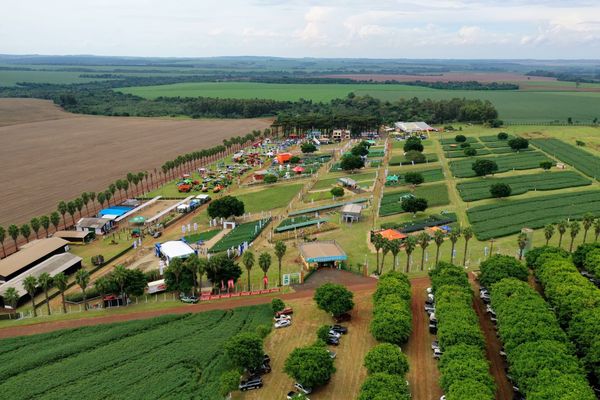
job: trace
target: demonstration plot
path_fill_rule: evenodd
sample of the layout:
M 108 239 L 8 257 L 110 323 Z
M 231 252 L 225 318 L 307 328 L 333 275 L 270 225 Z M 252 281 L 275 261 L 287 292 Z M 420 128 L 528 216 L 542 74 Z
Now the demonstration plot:
M 474 177 L 476 175 L 472 168 L 474 161 L 478 159 L 483 159 L 495 161 L 498 167 L 497 173 L 506 172 L 512 170 L 522 170 L 540 168 L 540 163 L 551 160 L 541 152 L 533 151 L 510 154 L 501 156 L 476 158 L 454 161 L 450 162 L 449 165 L 452 172 L 455 177 L 460 178 Z
M 580 149 L 574 146 L 557 139 L 532 139 L 531 143 L 543 151 L 574 167 L 587 175 L 596 179 L 600 176 L 600 158 L 586 151 Z

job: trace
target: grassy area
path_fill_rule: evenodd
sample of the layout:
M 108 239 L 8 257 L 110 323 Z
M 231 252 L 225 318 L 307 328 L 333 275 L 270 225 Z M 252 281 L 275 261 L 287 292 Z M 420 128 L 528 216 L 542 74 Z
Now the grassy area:
M 84 83 L 94 81 L 101 81 L 107 79 L 87 78 L 80 78 L 81 72 L 49 71 L 18 71 L 0 70 L 0 86 L 15 86 L 20 82 L 59 84 Z
M 385 192 L 381 200 L 379 211 L 379 216 L 386 216 L 401 213 L 405 212 L 404 211 L 401 206 L 402 199 L 411 193 L 405 190 L 398 191 L 390 192 Z
M 530 151 L 499 156 L 481 157 L 483 159 L 488 159 L 496 162 L 498 169 L 497 173 L 507 172 L 511 170 L 522 170 L 540 168 L 540 163 L 544 161 L 551 161 L 547 156 L 540 152 L 534 151 Z M 455 177 L 462 178 L 472 177 L 476 176 L 472 168 L 473 163 L 479 158 L 470 158 L 451 162 L 449 164 L 450 169 Z
M 280 208 L 286 207 L 303 186 L 303 184 L 278 184 L 263 189 L 248 191 L 240 191 L 232 194 L 240 200 L 244 202 L 245 206 L 245 211 L 253 213 L 272 210 Z
M 413 172 L 418 173 L 422 175 L 425 183 L 435 182 L 444 180 L 443 170 L 441 168 L 425 169 L 406 170 L 406 168 L 396 168 L 388 170 L 388 175 L 400 175 L 399 184 L 405 184 L 405 172 Z
M 588 152 L 557 139 L 536 139 L 531 142 L 543 151 L 557 158 L 561 161 L 576 168 L 587 175 L 596 179 L 600 178 L 600 158 Z
M 389 163 L 390 166 L 407 165 L 412 165 L 412 162 L 408 160 L 405 156 L 406 155 L 394 155 L 390 158 Z M 424 153 L 426 160 L 423 162 L 416 162 L 413 164 L 417 164 L 430 163 L 438 161 L 438 157 L 436 154 L 430 153 Z
M 352 179 L 358 182 L 367 181 L 372 181 L 375 177 L 375 172 L 365 172 L 367 173 L 349 174 L 345 174 L 330 178 L 321 179 L 313 186 L 311 190 L 318 190 L 325 189 L 329 188 L 337 183 L 340 178 L 344 177 Z
M 227 310 L 210 311 L 205 313 L 172 315 L 117 324 L 110 324 L 59 331 L 43 335 L 20 337 L 0 341 L 2 366 L 0 374 L 3 378 L 0 387 L 4 396 L 17 399 L 34 398 L 38 399 L 83 398 L 89 399 L 128 398 L 158 397 L 165 397 L 221 399 L 219 383 L 220 374 L 228 369 L 229 365 L 222 348 L 224 342 L 230 337 L 241 331 L 254 331 L 259 324 L 271 324 L 272 313 L 268 305 Z
M 211 253 L 216 253 L 225 251 L 231 248 L 236 248 L 245 242 L 249 244 L 259 235 L 269 222 L 269 219 L 264 219 L 241 224 L 222 237 L 210 250 Z
M 433 207 L 446 205 L 450 203 L 448 191 L 447 187 L 445 183 L 440 183 L 442 184 L 437 184 L 420 186 L 416 187 L 413 193 L 416 197 L 425 198 L 428 202 L 428 207 Z
M 216 230 L 212 230 L 195 234 L 189 235 L 184 237 L 187 242 L 190 243 L 195 243 L 201 240 L 202 241 L 207 241 L 211 239 L 221 232 L 221 230 L 217 229 Z
M 493 184 L 502 183 L 507 184 L 512 188 L 511 196 L 539 190 L 552 190 L 589 185 L 593 182 L 574 171 L 566 171 L 564 172 L 544 172 L 532 174 L 512 176 L 500 178 L 485 178 L 464 182 L 457 184 L 457 188 L 461 196 L 464 201 L 474 201 L 493 197 L 490 192 L 490 188 Z
M 88 266 L 92 265 L 91 261 L 91 257 L 98 255 L 102 255 L 106 261 L 117 255 L 133 245 L 133 240 L 126 231 L 120 232 L 115 232 L 105 236 L 102 236 L 88 244 L 84 245 L 71 245 L 70 248 L 72 253 L 83 258 L 83 264 Z

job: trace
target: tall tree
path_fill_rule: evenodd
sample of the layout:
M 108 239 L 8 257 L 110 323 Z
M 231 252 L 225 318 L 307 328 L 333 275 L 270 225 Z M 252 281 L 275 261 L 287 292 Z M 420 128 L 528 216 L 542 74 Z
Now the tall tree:
M 444 232 L 440 230 L 436 230 L 434 236 L 434 241 L 436 245 L 436 253 L 435 266 L 437 267 L 439 260 L 440 247 L 444 242 L 445 238 L 445 234 Z
M 264 252 L 259 255 L 258 262 L 259 266 L 263 272 L 263 277 L 264 289 L 267 289 L 268 282 L 267 279 L 267 274 L 272 262 L 271 256 L 268 252 Z
M 371 241 L 373 245 L 376 250 L 376 273 L 379 274 L 380 266 L 379 257 L 379 253 L 382 248 L 383 248 L 384 242 L 384 238 L 379 234 L 374 234 Z
M 60 217 L 58 212 L 54 211 L 55 212 L 52 212 L 50 216 L 50 220 L 52 224 L 54 227 L 55 231 L 57 231 L 60 223 Z
M 465 245 L 463 261 L 463 266 L 466 266 L 466 262 L 468 251 L 468 244 L 469 240 L 473 237 L 473 231 L 471 227 L 466 227 L 463 231 L 463 236 L 465 241 Z
M 75 277 L 75 281 L 80 287 L 82 291 L 84 304 L 84 310 L 88 310 L 87 301 L 87 295 L 86 290 L 90 280 L 90 273 L 86 270 L 83 267 L 76 272 Z
M 600 235 L 600 218 L 594 220 L 594 230 L 595 238 L 595 242 L 597 242 Z
M 383 272 L 384 266 L 384 261 L 387 254 L 391 251 L 391 247 L 390 240 L 384 238 L 383 241 L 382 251 L 382 255 L 380 269 L 378 273 L 380 276 Z
M 41 224 L 39 218 L 35 217 L 34 217 L 30 220 L 30 224 L 31 228 L 35 235 L 36 239 L 39 239 L 39 231 L 41 228 Z
M 390 250 L 392 254 L 393 258 L 393 264 L 392 269 L 394 272 L 396 267 L 397 261 L 397 257 L 401 250 L 402 242 L 398 239 L 394 239 L 390 241 Z
M 64 293 L 68 286 L 68 281 L 67 276 L 63 273 L 62 272 L 57 274 L 53 277 L 53 280 L 55 285 L 58 289 L 61 295 L 61 298 L 63 311 L 66 315 L 67 310 L 66 309 L 65 295 Z
M 40 224 L 43 229 L 44 229 L 45 233 L 45 237 L 48 237 L 49 233 L 50 222 L 51 222 L 49 217 L 46 215 L 42 215 L 44 216 L 39 217 Z
M 584 231 L 583 242 L 584 244 L 586 241 L 587 235 L 589 230 L 592 226 L 594 222 L 595 219 L 592 213 L 587 213 L 583 216 L 582 223 Z
M 52 279 L 48 272 L 44 272 L 38 276 L 38 282 L 40 286 L 44 292 L 48 315 L 51 315 L 48 292 L 52 285 Z
M 82 218 L 82 210 L 84 206 L 84 203 L 82 199 L 80 198 L 76 198 L 74 201 L 74 203 L 79 214 L 79 218 Z
M 569 252 L 573 252 L 573 247 L 574 241 L 581 229 L 581 227 L 578 221 L 573 221 L 569 226 L 570 232 L 570 236 L 571 240 L 570 243 Z
M 189 257 L 185 260 L 184 265 L 192 275 L 192 295 L 196 295 L 198 282 L 197 274 L 200 262 L 198 256 L 194 254 Z
M 6 257 L 6 252 L 4 242 L 6 238 L 6 231 L 4 227 L 0 226 L 0 244 L 2 248 L 3 252 L 3 257 Z
M 89 215 L 89 210 L 88 205 L 90 201 L 90 197 L 88 192 L 84 192 L 81 194 L 81 198 L 82 202 L 86 209 L 86 215 Z
M 555 229 L 553 224 L 548 224 L 544 227 L 544 231 L 545 241 L 546 239 L 545 245 L 548 246 L 549 242 L 553 236 L 555 232 Z
M 63 224 L 66 230 L 66 223 L 65 216 L 67 212 L 67 204 L 63 201 L 59 202 L 59 203 L 57 207 L 57 211 L 61 214 L 63 220 Z
M 569 225 L 568 226 L 568 222 L 566 220 L 562 220 L 557 224 L 557 228 L 559 235 L 559 240 L 558 247 L 561 248 L 562 242 L 563 237 L 567 230 Z
M 99 192 L 97 196 L 98 203 L 99 203 L 101 207 L 104 207 L 104 204 L 106 200 L 106 197 L 105 192 Z
M 167 269 L 172 273 L 175 279 L 176 289 L 176 293 L 177 297 L 179 297 L 181 293 L 180 286 L 180 281 L 184 268 L 183 262 L 180 258 L 176 258 L 171 260 Z
M 411 255 L 414 250 L 415 249 L 417 244 L 417 240 L 415 236 L 410 235 L 406 238 L 404 243 L 405 249 L 405 251 L 407 255 L 407 259 L 405 272 L 409 274 L 410 265 L 410 261 Z
M 248 290 L 251 290 L 251 278 L 250 274 L 251 270 L 254 265 L 255 261 L 255 257 L 253 253 L 249 250 L 248 250 L 243 253 L 242 258 L 242 262 L 244 265 L 247 271 L 247 276 Z
M 18 247 L 17 240 L 19 236 L 20 232 L 19 228 L 14 224 L 12 224 L 8 227 L 8 231 L 9 235 L 13 240 L 17 251 L 19 250 Z
M 528 240 L 527 235 L 524 233 L 520 233 L 517 238 L 517 242 L 519 250 L 519 260 L 522 260 L 523 255 L 525 247 L 527 246 Z
M 97 196 L 95 192 L 89 192 L 89 196 L 91 203 L 93 207 L 93 212 L 95 213 L 96 210 L 95 205 L 96 198 Z
M 36 278 L 34 276 L 30 275 L 23 280 L 23 286 L 29 295 L 30 296 L 33 310 L 34 317 L 37 317 L 37 312 L 35 302 L 35 291 L 36 293 L 38 283 Z
M 449 239 L 451 242 L 450 263 L 453 263 L 454 254 L 456 246 L 456 244 L 458 240 L 461 236 L 461 232 L 460 228 L 456 228 L 451 230 L 450 234 L 449 235 Z
M 20 228 L 20 232 L 22 236 L 26 239 L 27 242 L 29 242 L 29 238 L 31 234 L 31 229 L 29 225 L 27 224 L 23 224 Z
M 110 206 L 110 201 L 112 197 L 112 193 L 108 190 L 105 190 L 104 193 L 104 198 L 106 199 L 107 205 L 108 206 Z
M 428 247 L 431 238 L 428 233 L 424 232 L 423 232 L 419 234 L 417 239 L 420 246 L 422 250 L 421 265 L 421 271 L 425 270 L 424 269 L 425 255 L 426 248 Z
M 285 255 L 287 248 L 284 242 L 282 241 L 277 241 L 274 246 L 275 254 L 278 260 L 278 271 L 279 273 L 278 286 L 282 286 L 282 260 Z
M 127 283 L 128 271 L 124 265 L 117 265 L 113 270 L 112 274 L 112 278 L 115 283 L 119 289 L 119 294 L 121 297 L 124 306 L 127 304 L 125 292 L 125 287 Z M 181 259 L 175 259 L 177 260 L 176 264 L 180 267 L 179 273 L 181 273 L 184 267 Z M 172 262 L 169 266 L 171 267 Z
M 3 296 L 5 303 L 9 306 L 14 310 L 16 310 L 17 305 L 20 298 L 20 295 L 17 289 L 13 287 L 8 287 Z M 9 314 L 9 318 L 10 316 L 12 314 Z
M 73 225 L 75 225 L 74 215 L 75 215 L 77 208 L 75 202 L 71 201 L 70 200 L 67 204 L 67 210 L 70 215 L 71 216 Z
M 208 266 L 208 260 L 205 258 L 199 258 L 198 269 L 197 271 L 199 279 L 198 282 L 199 287 L 199 291 L 200 295 L 202 293 L 203 281 L 203 276 L 206 275 Z

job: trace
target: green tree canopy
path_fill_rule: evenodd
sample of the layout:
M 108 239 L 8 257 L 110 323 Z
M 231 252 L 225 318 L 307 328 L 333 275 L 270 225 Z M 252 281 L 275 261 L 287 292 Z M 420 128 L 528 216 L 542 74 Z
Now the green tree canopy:
M 381 343 L 371 349 L 365 357 L 364 364 L 369 374 L 372 374 L 381 372 L 403 376 L 408 372 L 409 368 L 408 359 L 399 346 L 388 343 Z
M 262 364 L 264 352 L 263 345 L 263 341 L 256 333 L 248 332 L 242 332 L 232 337 L 225 343 L 224 348 L 227 355 L 234 365 L 239 368 L 248 369 L 253 369 L 258 367 Z
M 315 345 L 311 346 L 297 348 L 292 351 L 286 360 L 284 370 L 288 375 L 304 386 L 313 388 L 325 384 L 330 378 L 335 371 L 334 362 L 327 351 L 326 347 Z
M 344 286 L 339 284 L 327 283 L 319 287 L 315 292 L 314 299 L 318 307 L 323 310 L 336 316 L 346 313 L 354 308 L 353 293 Z

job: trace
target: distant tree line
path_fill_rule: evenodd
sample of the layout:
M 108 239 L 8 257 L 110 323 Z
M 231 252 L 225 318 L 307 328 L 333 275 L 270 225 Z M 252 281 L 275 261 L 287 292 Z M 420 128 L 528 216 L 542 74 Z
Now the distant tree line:
M 542 70 L 537 69 L 524 74 L 528 76 L 544 77 L 548 77 L 555 78 L 559 81 L 563 81 L 583 83 L 596 83 L 600 82 L 600 72 L 595 72 L 588 70 L 577 70 L 561 72 L 556 71 Z

